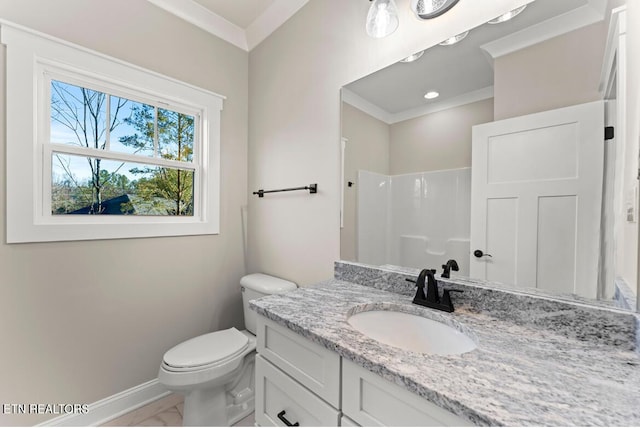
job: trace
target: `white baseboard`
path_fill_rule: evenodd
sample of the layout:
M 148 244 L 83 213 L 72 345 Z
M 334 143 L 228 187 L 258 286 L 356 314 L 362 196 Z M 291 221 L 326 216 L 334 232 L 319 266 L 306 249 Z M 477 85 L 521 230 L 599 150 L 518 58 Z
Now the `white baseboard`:
M 88 405 L 89 411 L 85 414 L 72 414 L 64 415 L 48 420 L 36 426 L 97 426 L 166 396 L 171 393 L 163 386 L 159 382 L 158 378 L 116 394 Z

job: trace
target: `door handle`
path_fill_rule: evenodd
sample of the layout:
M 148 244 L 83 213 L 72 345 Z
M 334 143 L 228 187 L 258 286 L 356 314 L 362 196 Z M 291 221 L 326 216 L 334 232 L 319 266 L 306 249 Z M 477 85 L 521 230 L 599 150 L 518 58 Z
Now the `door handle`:
M 481 250 L 478 249 L 474 251 L 473 254 L 476 258 L 488 257 L 492 257 L 492 255 L 488 254 L 486 254 Z

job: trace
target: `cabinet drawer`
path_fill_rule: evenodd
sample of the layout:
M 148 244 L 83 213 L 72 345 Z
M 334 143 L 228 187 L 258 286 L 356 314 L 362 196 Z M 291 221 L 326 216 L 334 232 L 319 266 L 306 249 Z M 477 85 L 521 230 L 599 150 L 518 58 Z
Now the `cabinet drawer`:
M 256 366 L 255 419 L 257 424 L 261 426 L 285 426 L 284 418 L 292 424 L 298 423 L 302 426 L 338 426 L 340 412 L 329 405 L 259 355 L 256 358 Z
M 258 353 L 337 409 L 340 409 L 340 358 L 338 354 L 316 344 L 264 317 L 258 315 L 257 326 L 257 349 Z
M 471 422 L 448 411 L 441 408 L 417 395 L 412 393 L 353 363 L 345 360 L 343 364 L 343 403 L 343 413 L 361 426 L 472 426 Z

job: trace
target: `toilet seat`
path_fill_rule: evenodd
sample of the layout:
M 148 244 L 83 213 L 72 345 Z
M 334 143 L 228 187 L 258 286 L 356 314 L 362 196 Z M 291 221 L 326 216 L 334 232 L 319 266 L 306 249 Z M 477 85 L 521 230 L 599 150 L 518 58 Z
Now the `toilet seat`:
M 158 373 L 158 382 L 168 390 L 184 396 L 184 410 L 183 423 L 187 426 L 231 426 L 253 412 L 255 407 L 255 364 L 257 341 L 255 334 L 258 314 L 250 308 L 250 301 L 268 295 L 295 289 L 295 283 L 261 274 L 252 274 L 244 276 L 240 281 L 246 330 L 231 329 L 208 334 L 189 340 L 174 347 L 164 354 Z
M 175 346 L 165 353 L 162 365 L 165 370 L 172 372 L 183 372 L 198 371 L 217 366 L 224 365 L 244 355 L 249 345 L 249 338 L 235 328 L 231 328 L 196 337 L 180 344 Z

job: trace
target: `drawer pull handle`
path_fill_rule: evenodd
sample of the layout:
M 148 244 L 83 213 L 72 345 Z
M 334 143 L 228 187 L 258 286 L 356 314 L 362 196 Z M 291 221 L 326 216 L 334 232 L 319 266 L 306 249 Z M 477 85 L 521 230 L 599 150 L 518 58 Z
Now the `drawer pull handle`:
M 286 411 L 284 410 L 277 414 L 277 417 L 287 426 L 299 426 L 299 423 L 297 422 L 293 423 L 293 424 L 286 419 L 285 417 Z

